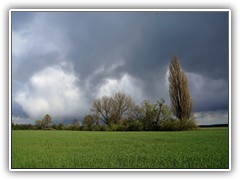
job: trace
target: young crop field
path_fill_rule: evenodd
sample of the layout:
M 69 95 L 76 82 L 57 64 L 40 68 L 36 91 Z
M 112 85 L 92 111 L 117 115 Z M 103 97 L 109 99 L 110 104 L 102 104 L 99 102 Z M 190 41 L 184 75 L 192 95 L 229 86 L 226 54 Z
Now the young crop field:
M 12 130 L 12 146 L 11 150 L 12 156 L 11 160 L 13 169 L 18 168 L 103 168 L 179 168 L 209 168 L 227 169 L 229 162 L 228 128 L 213 128 L 209 129 L 202 129 L 194 131 L 168 132 L 111 132 L 67 131 L 32 131 Z

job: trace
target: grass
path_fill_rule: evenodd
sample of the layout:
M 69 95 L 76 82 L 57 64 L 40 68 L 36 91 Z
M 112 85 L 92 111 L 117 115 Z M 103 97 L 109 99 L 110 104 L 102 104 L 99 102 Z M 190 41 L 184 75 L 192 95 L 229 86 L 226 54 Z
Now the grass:
M 12 168 L 179 168 L 223 168 L 228 168 L 228 128 L 210 128 L 194 131 L 172 132 L 94 132 L 72 131 L 24 131 L 18 130 L 12 131 Z

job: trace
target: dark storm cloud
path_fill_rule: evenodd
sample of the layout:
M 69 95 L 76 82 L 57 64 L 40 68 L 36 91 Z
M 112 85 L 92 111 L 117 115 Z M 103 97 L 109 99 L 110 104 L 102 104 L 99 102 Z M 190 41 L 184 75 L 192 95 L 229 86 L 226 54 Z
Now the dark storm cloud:
M 171 57 L 175 54 L 179 56 L 182 67 L 187 73 L 190 88 L 193 98 L 195 111 L 226 109 L 228 108 L 228 12 L 67 12 L 40 12 L 36 13 L 32 12 L 16 12 L 12 14 L 13 22 L 13 85 L 18 83 L 18 86 L 13 86 L 14 93 L 20 90 L 19 84 L 25 84 L 38 72 L 40 72 L 49 67 L 61 66 L 60 70 L 53 72 L 70 72 L 66 74 L 66 78 L 74 76 L 78 78 L 76 87 L 80 88 L 79 91 L 84 92 L 84 96 L 88 97 L 88 104 L 95 97 L 94 95 L 100 92 L 105 91 L 107 87 L 114 89 L 117 83 L 123 85 L 119 88 L 134 86 L 138 86 L 139 95 L 144 99 L 149 99 L 154 102 L 162 96 L 168 100 L 167 70 Z M 69 85 L 75 87 L 75 82 Z M 115 79 L 118 80 L 116 84 Z
M 224 13 L 214 13 L 198 12 L 200 13 L 183 12 L 173 13 L 163 12 L 158 15 L 149 16 L 141 30 L 139 42 L 136 43 L 127 55 L 129 55 L 132 63 L 132 67 L 135 69 L 136 73 L 140 73 L 136 69 L 134 65 L 139 61 L 138 67 L 142 70 L 141 72 L 150 68 L 157 68 L 161 65 L 167 65 L 171 56 L 175 54 L 179 55 L 181 59 L 181 63 L 185 70 L 194 72 L 203 73 L 207 76 L 227 78 L 227 69 L 225 68 L 228 64 L 228 16 Z

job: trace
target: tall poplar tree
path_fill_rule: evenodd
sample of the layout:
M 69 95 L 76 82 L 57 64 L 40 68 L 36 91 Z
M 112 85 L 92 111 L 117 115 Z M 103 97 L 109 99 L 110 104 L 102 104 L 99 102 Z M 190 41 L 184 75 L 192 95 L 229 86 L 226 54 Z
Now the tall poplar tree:
M 170 94 L 171 105 L 174 115 L 181 121 L 190 119 L 192 111 L 192 101 L 188 86 L 188 82 L 185 74 L 183 70 L 182 70 L 177 56 L 173 56 L 169 67 L 169 96 Z

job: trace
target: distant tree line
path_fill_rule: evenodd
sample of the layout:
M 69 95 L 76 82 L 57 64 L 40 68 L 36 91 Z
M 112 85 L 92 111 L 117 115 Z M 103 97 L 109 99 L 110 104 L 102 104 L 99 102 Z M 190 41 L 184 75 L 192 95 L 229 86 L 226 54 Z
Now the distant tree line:
M 12 129 L 27 129 L 70 130 L 104 131 L 154 131 L 185 130 L 194 129 L 197 127 L 195 122 L 192 118 L 192 101 L 189 90 L 186 76 L 181 67 L 177 56 L 174 56 L 171 61 L 169 68 L 169 92 L 171 103 L 169 107 L 163 98 L 160 98 L 157 102 L 151 103 L 148 99 L 137 105 L 131 97 L 123 92 L 118 92 L 111 96 L 103 96 L 94 100 L 91 109 L 91 114 L 86 115 L 83 119 L 81 124 L 77 119 L 74 119 L 71 124 L 65 125 L 61 123 L 57 124 L 53 124 L 50 115 L 45 115 L 42 120 L 37 120 L 35 125 L 26 124 L 26 125 L 13 124 Z

